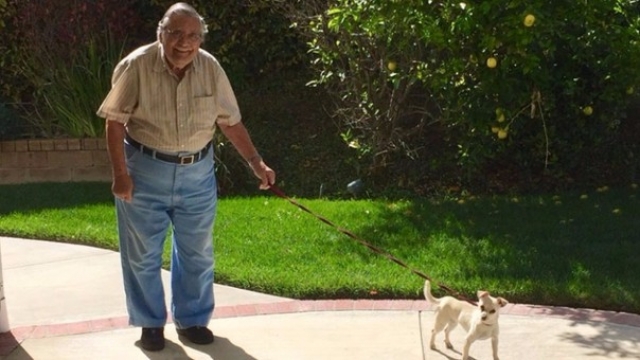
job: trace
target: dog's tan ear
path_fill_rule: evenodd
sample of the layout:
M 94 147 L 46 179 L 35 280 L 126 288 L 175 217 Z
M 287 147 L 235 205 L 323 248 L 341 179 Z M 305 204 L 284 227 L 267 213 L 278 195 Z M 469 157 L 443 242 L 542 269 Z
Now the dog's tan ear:
M 485 297 L 488 297 L 489 296 L 489 292 L 487 291 L 479 290 L 477 293 L 478 298 L 481 299 Z
M 498 296 L 497 301 L 501 308 L 502 307 L 506 306 L 509 302 L 505 299 L 501 297 L 499 297 Z

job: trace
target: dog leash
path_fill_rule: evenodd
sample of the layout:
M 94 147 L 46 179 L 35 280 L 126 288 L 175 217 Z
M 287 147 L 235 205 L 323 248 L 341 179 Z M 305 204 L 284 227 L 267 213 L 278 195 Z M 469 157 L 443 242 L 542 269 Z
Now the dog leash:
M 409 266 L 404 262 L 391 254 L 371 244 L 348 230 L 336 225 L 329 220 L 315 213 L 303 205 L 288 196 L 275 185 L 270 185 L 270 189 L 274 194 L 315 217 L 322 222 L 334 228 L 366 247 L 373 252 L 384 257 L 402 267 L 409 270 L 416 275 L 424 279 L 436 284 L 439 288 L 452 295 L 475 305 L 476 303 L 452 289 L 452 288 L 442 283 L 433 281 L 429 276 L 418 270 Z

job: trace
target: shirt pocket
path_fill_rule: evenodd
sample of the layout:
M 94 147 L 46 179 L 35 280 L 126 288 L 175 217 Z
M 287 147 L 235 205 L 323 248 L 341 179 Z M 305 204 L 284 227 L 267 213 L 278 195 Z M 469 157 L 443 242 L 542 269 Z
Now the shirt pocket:
M 196 124 L 197 128 L 206 128 L 211 127 L 215 124 L 215 120 L 217 117 L 217 104 L 214 96 L 203 96 L 201 97 L 195 97 L 193 100 L 193 109 L 192 114 L 193 122 Z

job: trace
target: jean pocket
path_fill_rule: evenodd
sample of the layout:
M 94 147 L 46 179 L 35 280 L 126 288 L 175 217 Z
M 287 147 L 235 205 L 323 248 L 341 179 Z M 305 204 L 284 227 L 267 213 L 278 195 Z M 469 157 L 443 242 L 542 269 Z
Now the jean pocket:
M 128 144 L 124 146 L 124 151 L 126 162 L 129 163 L 136 160 L 135 159 L 135 158 L 140 155 L 140 151 L 135 148 L 134 146 Z

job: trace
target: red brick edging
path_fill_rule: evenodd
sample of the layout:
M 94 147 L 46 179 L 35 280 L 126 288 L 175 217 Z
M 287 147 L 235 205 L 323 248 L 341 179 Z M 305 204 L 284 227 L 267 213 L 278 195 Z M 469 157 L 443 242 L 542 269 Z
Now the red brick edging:
M 221 306 L 216 308 L 213 319 L 219 319 L 252 316 L 284 314 L 307 312 L 334 311 L 433 311 L 433 307 L 424 300 L 307 300 L 303 301 L 294 300 L 275 303 L 268 303 L 228 306 Z M 28 339 L 33 339 L 90 333 L 128 328 L 128 317 L 118 317 L 61 324 L 26 326 L 13 329 L 9 332 L 0 334 L 0 356 L 5 356 L 11 353 L 19 344 Z M 585 309 L 517 304 L 508 304 L 500 313 L 509 315 L 554 317 L 579 322 L 607 322 L 620 325 L 640 327 L 640 315 L 620 312 Z

